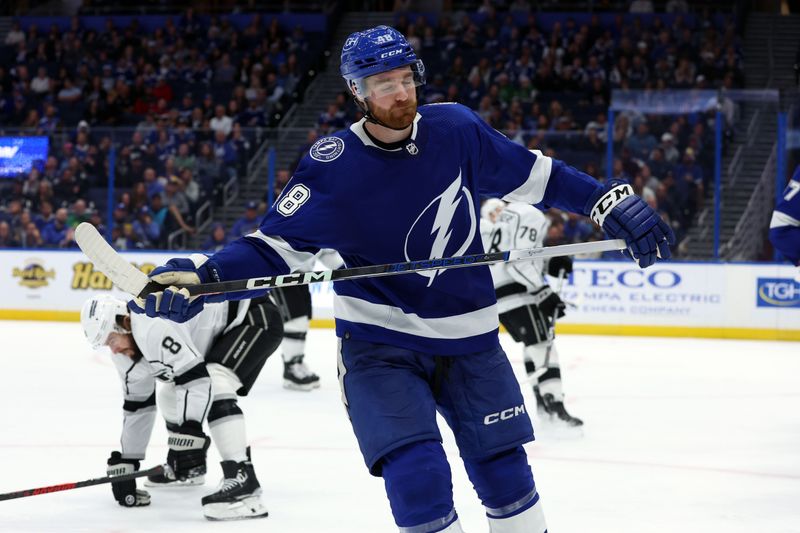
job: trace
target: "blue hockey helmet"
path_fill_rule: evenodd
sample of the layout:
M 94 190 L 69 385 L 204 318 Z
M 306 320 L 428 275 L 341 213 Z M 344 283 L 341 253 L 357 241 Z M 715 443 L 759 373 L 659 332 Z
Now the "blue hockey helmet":
M 425 67 L 401 32 L 391 27 L 383 25 L 365 31 L 352 33 L 346 40 L 342 50 L 340 71 L 350 88 L 355 91 L 355 95 L 361 98 L 366 98 L 367 92 L 363 81 L 370 76 L 405 66 L 410 66 L 413 73 L 415 87 L 425 84 Z

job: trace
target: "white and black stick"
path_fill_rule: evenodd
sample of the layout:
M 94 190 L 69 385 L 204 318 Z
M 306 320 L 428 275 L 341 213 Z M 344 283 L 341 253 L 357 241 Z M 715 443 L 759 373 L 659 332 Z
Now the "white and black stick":
M 163 465 L 159 465 L 152 468 L 131 473 L 114 476 L 108 476 L 81 481 L 60 484 L 5 493 L 0 495 L 0 501 L 52 493 L 57 492 L 102 484 L 127 481 L 146 476 L 164 474 L 166 467 Z
M 492 253 L 485 253 L 444 258 L 312 272 L 298 272 L 289 274 L 184 286 L 190 296 L 195 296 L 273 288 L 325 282 L 377 277 L 432 270 L 467 267 L 542 258 L 600 252 L 626 249 L 625 240 L 617 239 L 555 246 L 514 250 Z M 151 280 L 127 261 L 111 247 L 91 224 L 84 222 L 75 229 L 75 239 L 81 249 L 100 271 L 104 273 L 116 286 L 132 295 L 142 298 L 153 292 L 163 291 L 166 287 Z

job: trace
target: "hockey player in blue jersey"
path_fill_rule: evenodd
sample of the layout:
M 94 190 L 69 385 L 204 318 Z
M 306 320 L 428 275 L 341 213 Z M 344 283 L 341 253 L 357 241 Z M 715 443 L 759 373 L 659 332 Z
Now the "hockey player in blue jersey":
M 796 169 L 773 213 L 770 224 L 769 237 L 774 247 L 787 259 L 794 265 L 800 267 L 800 164 Z M 797 278 L 800 282 L 800 268 L 797 272 Z
M 348 129 L 318 140 L 303 158 L 285 191 L 266 215 L 258 231 L 231 243 L 206 260 L 173 259 L 150 273 L 153 280 L 168 286 L 289 273 L 322 248 L 338 250 L 347 267 L 483 253 L 478 221 L 481 196 L 554 207 L 591 216 L 611 237 L 626 239 L 630 256 L 643 268 L 669 257 L 674 238 L 670 229 L 624 182 L 612 181 L 604 185 L 562 162 L 516 145 L 486 124 L 472 111 L 458 104 L 417 106 L 416 89 L 425 82 L 425 68 L 401 33 L 383 26 L 352 34 L 344 43 L 340 70 L 365 118 Z M 435 417 L 438 410 L 453 431 L 467 473 L 484 506 L 492 533 L 544 533 L 547 526 L 523 445 L 533 439 L 533 430 L 518 384 L 498 339 L 498 314 L 490 268 L 472 267 L 336 282 L 334 307 L 342 397 L 369 473 L 383 477 L 394 520 L 402 532 L 462 532 L 452 498 L 451 473 Z M 181 322 L 201 310 L 204 298 L 190 299 L 186 290 L 172 287 L 138 301 L 140 311 Z

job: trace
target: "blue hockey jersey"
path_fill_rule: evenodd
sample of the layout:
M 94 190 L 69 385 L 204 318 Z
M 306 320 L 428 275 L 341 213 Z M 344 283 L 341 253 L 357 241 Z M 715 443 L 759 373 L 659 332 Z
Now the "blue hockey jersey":
M 798 166 L 783 193 L 782 199 L 778 203 L 772 215 L 769 234 L 771 242 L 782 254 L 794 264 L 800 266 L 800 166 Z
M 281 196 L 265 216 L 258 231 L 232 243 L 211 257 L 224 281 L 292 272 L 321 248 L 336 249 L 349 267 L 437 258 L 484 252 L 479 231 L 480 198 L 488 196 L 588 213 L 587 200 L 602 186 L 593 178 L 557 160 L 515 144 L 483 122 L 475 113 L 458 103 L 420 106 L 408 141 L 393 150 L 377 146 L 365 132 L 363 120 L 336 134 L 318 140 L 304 157 Z M 456 355 L 491 349 L 497 344 L 498 317 L 490 268 L 481 266 L 336 282 L 334 305 L 337 336 L 445 355 Z

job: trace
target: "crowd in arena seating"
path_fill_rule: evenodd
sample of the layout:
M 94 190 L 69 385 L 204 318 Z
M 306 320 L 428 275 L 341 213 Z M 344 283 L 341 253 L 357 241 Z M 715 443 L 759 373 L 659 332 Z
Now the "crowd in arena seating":
M 741 43 L 732 20 L 713 22 L 681 16 L 642 18 L 617 16 L 612 19 L 595 15 L 580 23 L 567 16 L 541 25 L 535 14 L 500 14 L 489 8 L 482 16 L 441 17 L 434 23 L 424 16 L 400 16 L 396 23 L 421 55 L 428 71 L 428 83 L 421 94 L 424 103 L 455 101 L 473 108 L 484 120 L 520 144 L 561 159 L 599 178 L 606 178 L 607 114 L 612 90 L 729 89 L 742 86 L 744 77 Z M 697 210 L 702 206 L 713 170 L 713 114 L 649 115 L 625 112 L 616 115 L 613 134 L 613 177 L 631 180 L 637 192 L 657 208 L 681 240 L 686 233 Z M 554 217 L 553 240 L 560 242 L 589 239 L 596 230 L 589 223 L 564 214 Z
M 191 9 L 175 20 L 167 17 L 164 26 L 147 33 L 133 18 L 128 26 L 118 27 L 108 18 L 102 32 L 84 28 L 80 18 L 73 17 L 68 28 L 39 29 L 35 24 L 23 29 L 17 21 L 0 46 L 0 135 L 40 135 L 50 137 L 50 155 L 44 163 L 23 176 L 0 180 L 0 228 L 0 246 L 74 247 L 71 228 L 88 218 L 102 229 L 106 220 L 108 177 L 112 169 L 117 193 L 113 199 L 113 243 L 122 249 L 166 247 L 168 234 L 177 229 L 194 232 L 194 212 L 203 201 L 219 202 L 225 183 L 243 175 L 261 129 L 271 125 L 301 89 L 308 66 L 319 59 L 322 40 L 320 35 L 307 36 L 301 27 L 283 28 L 275 17 L 268 24 L 256 13 L 245 28 L 236 28 L 224 17 L 197 18 Z M 70 220 L 61 220 L 63 208 Z
M 248 126 L 267 125 L 267 111 L 296 81 L 298 51 L 308 47 L 298 29 L 287 35 L 275 23 L 264 29 L 255 15 L 252 24 L 240 32 L 219 19 L 202 28 L 190 13 L 143 37 L 135 26 L 83 33 L 76 18 L 69 31 L 43 34 L 31 27 L 13 46 L 19 53 L 12 67 L 0 65 L 1 115 L 47 134 L 60 124 L 67 101 L 85 104 L 78 129 L 55 148 L 43 171 L 20 180 L 23 210 L 30 209 L 33 219 L 50 221 L 61 207 L 72 213 L 76 197 L 88 190 L 90 203 L 103 204 L 101 182 L 109 163 L 110 135 L 95 134 L 102 125 L 123 123 L 136 126 L 126 142 L 116 142 L 115 179 L 125 193 L 115 201 L 115 243 L 124 247 L 163 247 L 166 233 L 177 228 L 193 231 L 193 214 L 199 199 L 215 197 L 226 180 L 240 173 L 253 149 L 252 142 L 243 132 Z M 536 14 L 502 13 L 489 9 L 477 15 L 450 16 L 398 15 L 396 22 L 425 62 L 428 80 L 420 92 L 420 103 L 459 102 L 474 109 L 483 119 L 517 143 L 561 159 L 601 179 L 605 179 L 609 96 L 614 89 L 683 89 L 734 88 L 743 85 L 742 50 L 734 22 L 677 16 L 636 18 L 594 16 L 580 22 L 566 16 L 540 23 Z M 657 208 L 682 239 L 705 198 L 713 171 L 713 114 L 646 115 L 628 111 L 616 114 L 613 132 L 612 177 L 630 179 L 638 193 Z M 320 112 L 318 123 L 296 155 L 292 168 L 318 137 L 348 126 L 362 115 L 344 90 Z M 584 219 L 553 211 L 553 243 L 599 238 L 598 230 Z M 11 223 L 10 235 L 21 245 L 24 231 L 7 203 L 0 219 Z M 213 249 L 237 233 L 215 226 L 206 246 Z M 285 184 L 294 168 L 279 170 L 275 193 Z M 66 58 L 75 58 L 73 71 L 59 67 Z M 69 239 L 52 240 L 46 246 L 69 246 Z M 230 91 L 230 97 L 219 98 L 218 86 Z
M 741 44 L 731 20 L 719 26 L 677 15 L 670 19 L 655 17 L 647 24 L 641 19 L 616 17 L 611 24 L 603 24 L 598 15 L 581 24 L 569 18 L 554 22 L 549 29 L 542 28 L 535 15 L 502 17 L 490 8 L 485 18 L 441 16 L 434 24 L 424 15 L 400 15 L 395 22 L 425 62 L 428 79 L 420 94 L 421 103 L 458 102 L 474 109 L 484 120 L 519 144 L 563 160 L 600 179 L 605 179 L 610 95 L 613 89 L 642 89 L 647 90 L 731 88 L 742 87 L 744 74 Z M 703 204 L 713 174 L 714 114 L 645 115 L 628 111 L 616 114 L 613 135 L 612 177 L 626 179 L 671 225 L 680 239 L 686 235 L 695 213 Z M 295 165 L 316 137 L 340 129 L 361 118 L 361 114 L 344 91 L 320 115 L 317 125 L 295 159 Z M 585 219 L 551 210 L 552 228 L 550 237 L 554 244 L 602 237 L 598 229 Z

